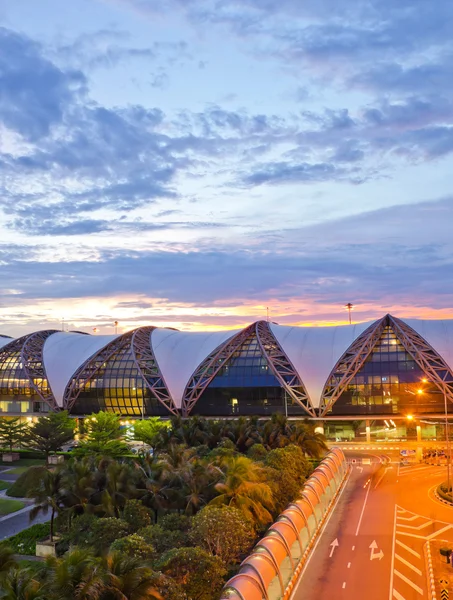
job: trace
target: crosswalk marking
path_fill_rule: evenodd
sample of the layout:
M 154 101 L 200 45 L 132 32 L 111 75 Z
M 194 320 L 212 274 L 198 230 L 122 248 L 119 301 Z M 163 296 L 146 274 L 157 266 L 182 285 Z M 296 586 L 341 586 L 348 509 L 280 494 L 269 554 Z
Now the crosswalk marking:
M 411 569 L 416 573 L 421 576 L 422 575 L 422 571 L 421 570 L 417 568 L 409 562 L 399 555 L 395 553 L 395 558 L 397 559 Z
M 398 600 L 405 600 L 405 599 L 394 587 L 393 589 L 393 596 Z
M 417 552 L 397 539 L 395 540 L 397 544 L 413 555 L 419 559 L 421 558 L 421 555 Z
M 414 515 L 410 517 L 406 517 L 398 516 L 397 519 L 400 520 L 411 521 L 415 520 L 420 517 L 418 515 Z
M 401 579 L 407 583 L 409 585 L 421 595 L 423 595 L 423 590 L 409 579 L 406 577 L 396 569 L 394 569 L 394 573 Z
M 397 526 L 400 527 L 404 527 L 408 529 L 416 530 L 420 530 L 434 523 L 432 520 L 429 520 L 417 526 L 407 525 L 403 523 L 398 523 Z
M 452 528 L 452 525 L 446 525 L 446 526 L 432 534 L 426 537 L 427 540 L 429 540 L 446 531 Z

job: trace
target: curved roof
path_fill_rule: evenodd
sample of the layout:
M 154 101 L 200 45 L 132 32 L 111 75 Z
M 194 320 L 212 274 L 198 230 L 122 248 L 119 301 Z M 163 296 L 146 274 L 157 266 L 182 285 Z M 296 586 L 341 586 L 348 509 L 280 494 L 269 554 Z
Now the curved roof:
M 58 332 L 48 337 L 44 345 L 43 353 L 44 363 L 49 384 L 51 388 L 58 406 L 63 406 L 63 399 L 65 388 L 78 368 L 89 358 L 99 350 L 105 346 L 111 341 L 120 336 L 110 335 L 98 335 L 94 336 L 67 332 Z
M 405 323 L 411 327 L 429 343 L 445 361 L 450 368 L 453 369 L 453 320 L 428 320 L 406 319 L 400 319 Z
M 184 391 L 191 376 L 202 361 L 220 345 L 241 330 L 233 330 L 218 332 L 184 332 L 166 329 L 155 329 L 151 334 L 151 345 L 162 374 L 176 406 L 181 408 Z
M 319 407 L 323 388 L 334 366 L 349 347 L 371 324 L 378 321 L 350 325 L 327 327 L 305 327 L 285 326 L 272 323 L 266 324 L 299 375 L 314 407 Z M 179 330 L 154 328 L 148 339 L 157 363 L 176 407 L 181 408 L 185 388 L 198 367 L 216 350 L 243 329 L 214 332 L 183 332 Z M 90 358 L 112 341 L 123 336 L 111 335 L 91 335 L 75 332 L 54 332 L 46 340 L 43 347 L 43 363 L 52 392 L 58 405 L 62 406 L 66 387 L 76 372 Z M 431 320 L 399 319 L 427 341 L 453 371 L 453 320 Z M 0 335 L 0 348 L 17 341 Z M 256 327 L 256 335 L 259 335 L 259 322 L 249 327 Z M 28 336 L 21 336 L 24 343 Z
M 292 327 L 270 324 L 271 330 L 299 374 L 304 384 L 313 406 L 318 408 L 325 383 L 337 361 L 359 335 L 375 321 L 352 325 L 325 327 Z

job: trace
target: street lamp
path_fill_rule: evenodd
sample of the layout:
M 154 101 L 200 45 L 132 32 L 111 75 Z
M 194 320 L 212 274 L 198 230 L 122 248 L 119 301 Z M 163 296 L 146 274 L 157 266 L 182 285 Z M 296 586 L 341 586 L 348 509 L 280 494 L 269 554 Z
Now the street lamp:
M 349 316 L 349 324 L 351 324 L 351 311 L 354 307 L 354 305 L 350 302 L 345 305 L 345 308 L 347 308 Z

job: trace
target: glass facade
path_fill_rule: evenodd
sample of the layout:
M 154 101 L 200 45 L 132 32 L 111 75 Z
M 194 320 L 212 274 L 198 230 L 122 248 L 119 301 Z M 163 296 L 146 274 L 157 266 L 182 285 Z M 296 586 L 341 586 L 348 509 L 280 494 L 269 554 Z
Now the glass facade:
M 279 381 L 273 374 L 266 359 L 262 354 L 260 347 L 255 335 L 251 335 L 235 352 L 225 363 L 196 403 L 191 414 L 201 414 L 209 416 L 250 415 L 270 415 L 276 412 L 283 413 L 287 410 L 288 415 L 306 415 L 305 410 L 289 396 L 281 386 Z
M 81 415 L 101 411 L 114 412 L 123 416 L 141 416 L 143 411 L 145 415 L 155 415 L 168 416 L 169 412 L 156 398 L 152 396 L 137 368 L 133 359 L 129 344 L 121 349 L 97 370 L 95 374 L 84 386 L 71 410 L 72 414 Z M 84 379 L 83 371 L 78 377 L 79 381 Z M 89 372 L 89 365 L 84 368 Z
M 20 348 L 15 351 L 11 351 L 3 360 L 0 364 L 0 413 L 17 414 L 28 414 L 36 412 L 47 412 L 49 409 L 47 403 L 41 401 L 40 397 L 30 385 L 30 382 L 21 363 Z M 49 389 L 46 380 L 43 387 L 43 393 L 49 393 Z
M 387 326 L 375 347 L 361 369 L 351 381 L 347 388 L 332 407 L 329 414 L 336 415 L 370 414 L 395 415 L 418 414 L 444 412 L 444 401 L 443 396 L 433 384 L 428 383 L 425 374 L 416 363 L 411 355 L 407 353 L 390 326 Z M 340 380 L 343 373 L 339 373 L 334 376 Z

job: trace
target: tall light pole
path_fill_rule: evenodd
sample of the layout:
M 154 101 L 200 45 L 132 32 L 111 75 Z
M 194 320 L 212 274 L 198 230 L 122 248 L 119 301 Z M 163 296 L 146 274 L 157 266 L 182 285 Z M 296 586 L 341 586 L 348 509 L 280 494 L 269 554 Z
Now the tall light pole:
M 349 316 L 349 324 L 351 324 L 351 311 L 354 307 L 354 305 L 350 302 L 345 305 L 345 308 L 347 308 Z
M 114 322 L 115 331 L 115 335 L 117 334 L 117 330 L 119 322 L 116 319 Z

